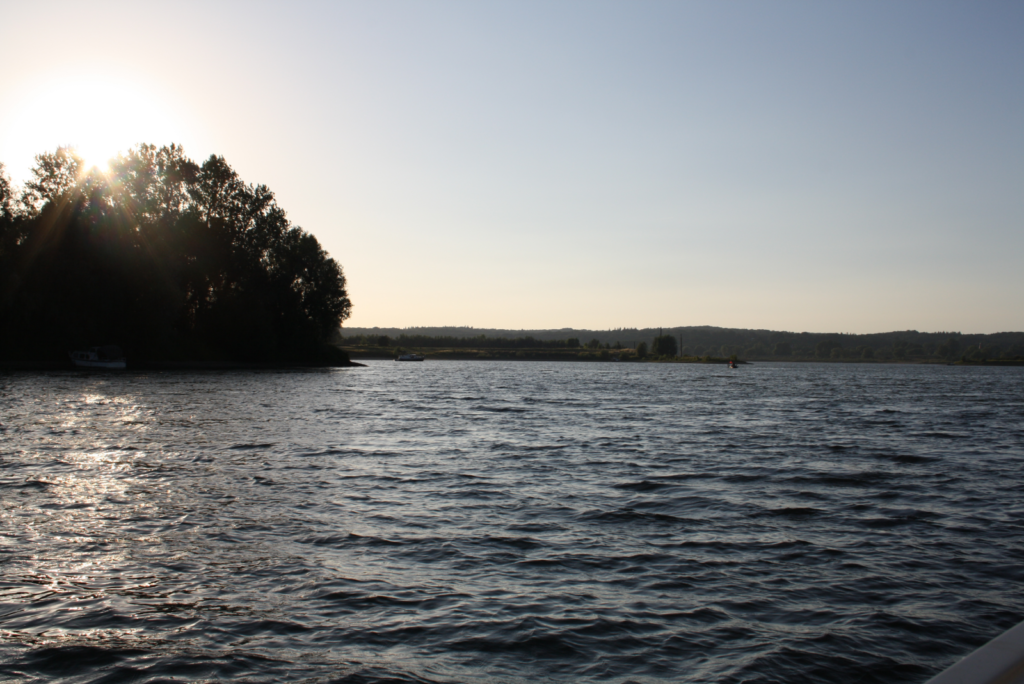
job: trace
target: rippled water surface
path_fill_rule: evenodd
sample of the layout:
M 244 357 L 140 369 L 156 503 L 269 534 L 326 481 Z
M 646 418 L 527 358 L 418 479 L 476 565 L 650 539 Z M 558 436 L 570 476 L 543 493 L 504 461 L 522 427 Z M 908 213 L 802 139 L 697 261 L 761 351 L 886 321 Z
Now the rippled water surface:
M 356 682 L 921 682 L 1024 617 L 1024 368 L 758 364 L 731 371 L 721 366 L 427 361 L 420 363 L 371 362 L 369 368 L 263 373 L 19 374 L 0 376 L 0 679 L 22 681 L 298 680 Z

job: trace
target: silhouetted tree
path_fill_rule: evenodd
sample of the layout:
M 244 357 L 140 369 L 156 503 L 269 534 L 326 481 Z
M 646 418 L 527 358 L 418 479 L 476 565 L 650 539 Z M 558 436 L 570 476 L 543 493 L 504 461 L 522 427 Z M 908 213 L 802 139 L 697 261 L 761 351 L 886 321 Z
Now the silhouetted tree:
M 11 322 L 4 314 L 11 308 L 17 283 L 17 249 L 24 237 L 23 231 L 24 223 L 17 210 L 15 192 L 2 164 L 0 164 L 0 315 L 6 326 L 0 332 L 0 350 L 5 346 L 4 342 L 14 331 L 10 329 Z
M 83 163 L 80 157 L 71 148 L 57 148 L 54 153 L 44 153 L 36 156 L 36 165 L 32 171 L 32 178 L 28 182 L 21 202 L 31 214 L 39 211 L 44 204 L 56 202 L 62 198 L 66 198 L 79 182 Z
M 244 184 L 221 157 L 212 156 L 200 166 L 186 157 L 180 147 L 142 145 L 115 159 L 109 174 L 83 173 L 81 160 L 67 148 L 40 155 L 16 211 L 11 209 L 9 184 L 0 183 L 0 260 L 11 275 L 0 299 L 0 314 L 7 328 L 19 331 L 0 340 L 5 352 L 58 357 L 74 346 L 116 342 L 135 360 L 210 359 L 257 361 L 326 361 L 327 342 L 351 311 L 343 272 L 313 236 L 290 224 L 267 187 Z
M 4 220 L 13 219 L 15 212 L 15 206 L 16 197 L 10 180 L 6 173 L 5 166 L 0 162 L 0 220 Z
M 677 356 L 677 343 L 674 335 L 661 335 L 655 337 L 653 341 L 651 350 L 653 355 L 658 356 Z

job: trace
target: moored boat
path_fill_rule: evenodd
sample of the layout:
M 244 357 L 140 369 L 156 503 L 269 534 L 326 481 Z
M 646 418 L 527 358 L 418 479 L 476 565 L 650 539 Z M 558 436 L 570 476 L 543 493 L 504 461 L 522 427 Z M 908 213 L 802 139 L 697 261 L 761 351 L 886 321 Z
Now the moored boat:
M 69 356 L 77 368 L 105 369 L 126 369 L 126 361 L 122 351 L 119 347 L 112 345 L 97 347 L 92 347 L 88 349 L 70 352 Z
M 424 355 L 414 354 L 404 354 L 399 356 L 394 360 L 399 361 L 424 361 L 425 359 Z

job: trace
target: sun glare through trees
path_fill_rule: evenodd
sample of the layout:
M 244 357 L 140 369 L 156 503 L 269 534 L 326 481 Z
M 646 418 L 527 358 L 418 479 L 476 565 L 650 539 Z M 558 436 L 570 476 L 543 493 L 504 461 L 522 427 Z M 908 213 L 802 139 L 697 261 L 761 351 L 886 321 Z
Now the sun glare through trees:
M 352 310 L 341 267 L 325 252 L 315 237 L 290 223 L 268 187 L 244 183 L 222 157 L 212 156 L 200 165 L 186 157 L 181 147 L 141 145 L 113 159 L 105 171 L 89 167 L 75 151 L 64 148 L 38 155 L 31 177 L 20 194 L 0 172 L 0 317 L 3 321 L 0 348 L 10 357 L 47 363 L 65 356 L 70 348 L 117 343 L 135 362 L 333 362 L 340 352 L 325 344 Z

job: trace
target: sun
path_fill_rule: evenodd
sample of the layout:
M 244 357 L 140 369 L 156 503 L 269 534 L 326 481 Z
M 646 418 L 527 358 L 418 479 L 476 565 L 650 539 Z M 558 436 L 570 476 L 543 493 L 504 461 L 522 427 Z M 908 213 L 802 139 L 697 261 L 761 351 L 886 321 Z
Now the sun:
M 76 143 L 68 146 L 72 147 L 83 162 L 82 170 L 87 171 L 97 169 L 101 171 L 105 171 L 109 168 L 111 160 L 115 158 L 119 152 L 124 151 L 107 144 L 93 142 L 86 144 Z
M 131 145 L 122 145 L 107 138 L 98 137 L 81 140 L 71 144 L 83 162 L 83 168 L 87 170 L 95 168 L 101 170 L 106 170 L 110 162 L 119 153 L 127 150 Z
M 183 141 L 189 135 L 172 111 L 144 85 L 113 77 L 71 78 L 61 77 L 40 83 L 20 98 L 21 109 L 7 125 L 6 138 L 0 141 L 0 161 L 5 163 L 12 175 L 17 175 L 20 166 L 26 174 L 34 164 L 34 156 L 63 146 L 74 148 L 85 163 L 85 170 L 95 167 L 104 170 L 112 158 L 140 143 L 166 144 Z

